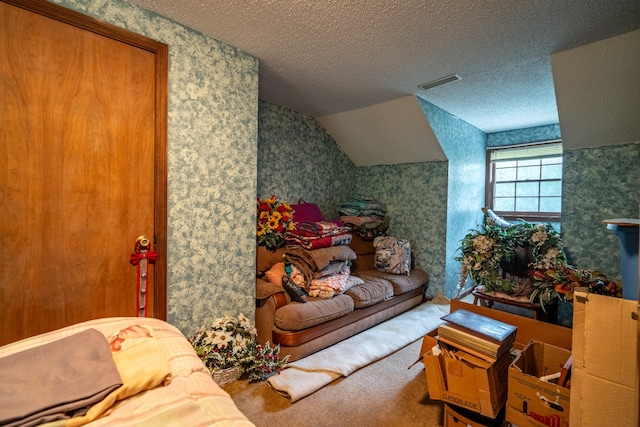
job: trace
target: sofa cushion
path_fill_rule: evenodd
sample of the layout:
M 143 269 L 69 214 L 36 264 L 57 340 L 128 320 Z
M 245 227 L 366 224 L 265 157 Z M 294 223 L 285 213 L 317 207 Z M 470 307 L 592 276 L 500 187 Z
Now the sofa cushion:
M 415 268 L 410 271 L 409 275 L 404 275 L 382 272 L 374 269 L 374 270 L 363 271 L 354 273 L 355 275 L 362 278 L 366 281 L 371 280 L 375 278 L 388 280 L 392 284 L 394 292 L 394 295 L 399 295 L 417 288 L 428 282 L 428 274 L 423 270 L 419 268 Z
M 285 293 L 284 288 L 280 285 L 275 284 L 259 278 L 256 278 L 256 298 L 260 300 L 268 298 L 272 295 L 279 293 Z
M 351 270 L 352 272 L 365 271 L 369 270 L 374 269 L 375 261 L 375 254 L 359 254 L 356 259 L 352 261 L 352 265 Z
M 354 235 L 350 244 L 349 245 L 358 256 L 362 255 L 371 254 L 375 254 L 375 248 L 372 241 L 363 240 L 359 237 Z
M 282 286 L 282 275 L 286 275 L 285 266 L 284 262 L 278 262 L 265 272 L 264 279 L 272 283 Z
M 329 299 L 315 298 L 308 298 L 306 303 L 291 303 L 278 309 L 275 314 L 275 325 L 282 330 L 297 331 L 317 325 L 342 316 L 351 312 L 354 310 L 354 302 L 349 296 L 342 294 Z
M 392 284 L 386 280 L 373 278 L 362 284 L 353 287 L 346 292 L 347 295 L 353 299 L 355 309 L 362 308 L 375 304 L 393 297 L 394 293 Z
M 258 277 L 262 277 L 266 271 L 270 269 L 273 265 L 279 262 L 283 261 L 283 256 L 285 252 L 284 248 L 277 249 L 274 253 L 262 246 L 258 246 L 256 254 L 256 273 Z

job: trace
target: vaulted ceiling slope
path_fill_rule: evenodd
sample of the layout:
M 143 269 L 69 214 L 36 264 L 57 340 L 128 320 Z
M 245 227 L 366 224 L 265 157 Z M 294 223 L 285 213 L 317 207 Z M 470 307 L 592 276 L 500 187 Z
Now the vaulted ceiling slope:
M 545 0 L 522 2 L 507 0 L 486 1 L 390 0 L 338 0 L 334 1 L 268 0 L 209 1 L 205 0 L 128 0 L 241 49 L 260 60 L 260 99 L 319 118 L 324 123 L 334 122 L 332 134 L 345 152 L 362 153 L 361 145 L 367 143 L 367 159 L 349 153 L 356 164 L 404 163 L 416 160 L 415 153 L 428 151 L 440 156 L 430 137 L 421 142 L 411 142 L 412 135 L 394 134 L 396 138 L 363 141 L 366 131 L 344 127 L 348 117 L 357 116 L 386 130 L 376 133 L 385 137 L 392 127 L 414 131 L 425 123 L 401 125 L 378 119 L 389 102 L 416 95 L 487 133 L 558 123 L 559 119 L 551 63 L 552 54 L 629 32 L 640 28 L 640 2 L 636 0 Z M 417 85 L 458 73 L 463 79 L 426 91 L 420 91 Z M 387 146 L 400 141 L 407 144 L 405 156 L 389 158 Z M 428 148 L 407 146 L 426 143 Z
M 582 148 L 640 142 L 640 29 L 632 32 L 551 55 L 563 144 L 565 149 Z

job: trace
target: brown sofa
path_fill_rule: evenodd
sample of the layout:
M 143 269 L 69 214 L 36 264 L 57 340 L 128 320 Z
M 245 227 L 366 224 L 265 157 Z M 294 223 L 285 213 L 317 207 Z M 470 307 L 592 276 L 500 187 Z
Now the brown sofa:
M 275 252 L 269 252 L 262 247 L 258 248 L 256 264 L 257 273 L 256 288 L 256 325 L 258 333 L 258 341 L 262 344 L 268 341 L 281 346 L 281 356 L 290 355 L 290 361 L 297 360 L 334 344 L 419 305 L 424 301 L 424 295 L 428 285 L 428 274 L 422 269 L 413 267 L 408 276 L 381 272 L 374 268 L 375 251 L 372 242 L 362 240 L 354 236 L 350 246 L 357 256 L 351 267 L 351 274 L 362 279 L 364 283 L 354 286 L 346 292 L 328 299 L 308 297 L 307 303 L 293 302 L 282 286 L 268 281 L 266 273 L 271 267 L 282 261 L 285 250 L 281 249 Z

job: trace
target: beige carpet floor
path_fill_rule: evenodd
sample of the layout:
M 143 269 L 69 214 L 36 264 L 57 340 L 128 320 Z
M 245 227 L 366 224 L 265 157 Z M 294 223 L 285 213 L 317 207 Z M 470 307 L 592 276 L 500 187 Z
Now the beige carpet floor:
M 415 426 L 443 426 L 443 402 L 431 400 L 428 393 L 424 366 L 421 362 L 409 368 L 418 359 L 422 340 L 417 340 L 392 354 L 326 386 L 313 394 L 293 403 L 270 388 L 266 382 L 250 383 L 246 380 L 238 380 L 223 387 L 231 396 L 241 411 L 258 427 L 321 426 L 394 427 Z
M 418 339 L 386 357 L 358 370 L 347 377 L 342 377 L 312 394 L 294 403 L 271 388 L 266 381 L 250 383 L 246 380 L 239 380 L 222 387 L 232 398 L 240 410 L 258 427 L 340 427 L 344 426 L 365 427 L 384 427 L 443 426 L 443 402 L 430 399 L 428 391 L 424 366 L 421 362 L 414 364 L 420 355 L 422 339 Z M 474 297 L 469 294 L 461 297 L 464 302 L 472 303 Z M 442 303 L 438 296 L 434 301 Z
M 419 358 L 422 339 L 419 339 L 382 359 L 358 370 L 347 377 L 342 377 L 312 394 L 294 403 L 271 388 L 266 381 L 251 383 L 247 380 L 239 380 L 221 387 L 231 396 L 238 407 L 257 427 L 279 426 L 284 427 L 326 427 L 351 426 L 355 427 L 424 426 L 443 426 L 443 405 L 441 401 L 432 400 L 429 396 L 424 366 L 421 362 L 413 364 Z M 473 296 L 467 296 L 462 300 L 469 302 L 473 301 Z

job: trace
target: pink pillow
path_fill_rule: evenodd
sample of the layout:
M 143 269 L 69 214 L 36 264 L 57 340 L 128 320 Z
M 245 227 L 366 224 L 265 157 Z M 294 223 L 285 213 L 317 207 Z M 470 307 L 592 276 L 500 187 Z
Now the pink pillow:
M 268 282 L 270 282 L 282 286 L 282 275 L 286 275 L 284 262 L 280 262 L 273 265 L 269 270 L 265 272 L 265 276 Z

